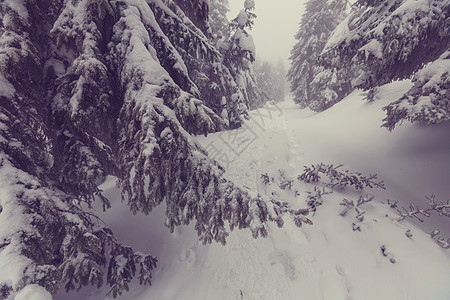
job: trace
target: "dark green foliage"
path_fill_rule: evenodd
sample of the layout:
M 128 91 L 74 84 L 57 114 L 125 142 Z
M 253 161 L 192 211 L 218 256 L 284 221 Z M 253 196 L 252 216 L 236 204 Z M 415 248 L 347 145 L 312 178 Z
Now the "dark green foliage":
M 343 199 L 341 203 L 339 204 L 345 207 L 343 211 L 339 215 L 344 216 L 351 210 L 355 210 L 358 215 L 362 214 L 358 208 L 366 203 L 371 202 L 374 198 L 374 196 L 370 195 L 363 195 L 365 196 L 360 196 L 360 197 L 355 204 L 353 200 Z
M 304 172 L 298 176 L 299 180 L 309 183 L 314 182 L 318 182 L 321 178 L 320 174 L 327 176 L 330 182 L 326 185 L 333 188 L 338 187 L 342 189 L 349 185 L 354 187 L 356 189 L 362 189 L 365 187 L 373 188 L 375 187 L 385 189 L 383 181 L 377 181 L 377 174 L 366 176 L 359 172 L 351 172 L 347 170 L 342 171 L 337 169 L 342 168 L 342 165 L 334 166 L 321 163 L 319 164 L 313 165 L 310 167 L 305 166 Z
M 0 224 L 9 224 L 0 228 L 0 253 L 22 263 L 14 266 L 21 278 L 0 283 L 0 297 L 12 297 L 27 285 L 38 284 L 54 295 L 61 285 L 69 290 L 87 285 L 108 284 L 114 297 L 128 289 L 130 280 L 136 276 L 141 284 L 150 284 L 156 259 L 120 244 L 89 207 L 98 199 L 106 210 L 111 205 L 97 187 L 108 175 L 116 176 L 125 200 L 133 212 L 147 214 L 155 207 L 164 202 L 166 206 L 166 225 L 173 231 L 174 227 L 194 221 L 199 238 L 204 243 L 218 242 L 225 244 L 229 229 L 250 229 L 254 237 L 267 235 L 266 223 L 271 220 L 281 226 L 283 214 L 301 215 L 283 202 L 254 195 L 223 178 L 223 169 L 212 160 L 190 134 L 205 134 L 241 124 L 247 110 L 244 96 L 228 68 L 222 64 L 220 54 L 208 41 L 207 19 L 205 1 L 118 1 L 94 0 L 60 1 L 24 1 L 28 17 L 16 11 L 11 1 L 0 4 L 0 178 L 2 195 L 0 201 Z
M 315 186 L 313 191 L 307 191 L 305 201 L 308 208 L 296 210 L 288 208 L 287 204 L 280 203 L 284 208 L 288 209 L 289 213 L 294 217 L 294 222 L 299 228 L 304 224 L 312 225 L 312 220 L 306 217 L 310 212 L 315 213 L 317 209 L 323 202 L 323 196 L 331 194 L 333 192 Z M 298 182 L 297 182 L 285 175 L 284 171 L 280 170 L 278 176 L 272 177 L 266 173 L 261 174 L 261 182 L 267 186 L 265 190 L 270 192 L 274 198 L 278 198 L 287 193 L 296 197 L 300 196 L 298 189 Z
M 393 201 L 387 200 L 387 204 L 398 213 L 399 217 L 396 221 L 401 221 L 408 218 L 417 220 L 423 223 L 425 217 L 430 217 L 432 213 L 435 213 L 442 217 L 450 218 L 450 200 L 446 201 L 448 203 L 436 201 L 435 195 L 425 197 L 427 201 L 427 207 L 423 208 L 411 203 L 408 208 L 403 207 L 400 209 L 397 201 Z M 450 249 L 450 238 L 445 239 L 439 235 L 441 230 L 435 229 L 431 234 L 431 238 L 433 238 L 438 245 L 445 249 Z M 408 228 L 406 235 L 410 238 L 413 236 Z
M 346 216 L 349 211 L 353 211 L 357 214 L 355 216 L 356 222 L 353 222 L 352 225 L 353 231 L 361 231 L 361 227 L 362 223 L 364 220 L 365 211 L 361 209 L 361 206 L 371 201 L 376 197 L 372 195 L 361 195 L 355 204 L 353 200 L 343 199 L 340 204 L 340 205 L 344 206 L 344 210 L 339 214 L 342 216 Z
M 193 24 L 198 28 L 205 34 L 210 35 L 211 31 L 210 26 L 208 21 L 209 19 L 209 11 L 210 9 L 208 5 L 209 1 L 203 0 L 193 0 L 189 1 L 179 0 L 173 0 L 181 9 L 186 15 Z M 176 11 L 176 8 L 172 10 Z M 170 3 L 169 6 L 170 8 Z
M 12 292 L 13 291 L 11 287 L 5 284 L 1 284 L 3 285 L 0 285 L 0 299 L 8 299 Z
M 176 84 L 183 89 L 203 101 L 205 105 L 224 119 L 226 125 L 232 128 L 239 127 L 247 113 L 244 97 L 240 88 L 236 83 L 228 67 L 223 64 L 221 55 L 209 42 L 204 33 L 192 24 L 181 23 L 180 20 L 186 19 L 188 15 L 196 15 L 193 5 L 204 1 L 195 1 L 190 4 L 183 5 L 183 11 L 172 3 L 169 7 L 177 13 L 176 17 L 169 13 L 156 2 L 149 2 L 158 23 L 159 28 L 150 28 L 149 36 L 155 45 L 157 55 L 160 63 L 168 72 Z M 165 38 L 170 38 L 171 45 L 167 45 Z M 186 66 L 186 70 L 183 70 L 182 64 Z M 183 61 L 179 61 L 178 54 Z M 222 103 L 224 98 L 227 104 Z
M 109 229 L 100 226 L 98 218 L 90 212 L 83 211 L 79 205 L 77 200 L 60 191 L 47 187 L 36 178 L 14 167 L 6 154 L 0 158 L 0 178 L 3 184 L 2 189 L 9 192 L 2 201 L 2 212 L 0 216 L 0 221 L 8 225 L 8 230 L 0 233 L 2 244 L 0 250 L 12 260 L 20 262 L 16 267 L 19 272 L 23 272 L 23 278 L 18 282 L 7 282 L 4 289 L 14 294 L 23 287 L 30 284 L 38 284 L 53 294 L 57 292 L 60 284 L 64 284 L 67 291 L 87 285 L 103 285 L 104 269 L 108 259 L 114 259 L 117 249 L 129 248 L 123 246 L 116 241 Z M 116 280 L 127 280 L 121 277 L 124 273 L 116 277 L 106 276 L 108 283 L 112 285 Z M 125 272 L 129 272 L 136 268 L 138 262 L 134 261 L 124 267 Z M 141 265 L 144 270 L 150 269 L 148 265 Z
M 263 173 L 265 174 L 261 174 L 261 179 L 264 184 L 268 184 L 269 182 L 273 181 L 273 177 L 272 180 L 267 173 Z
M 349 74 L 354 87 L 369 90 L 396 80 L 406 79 L 413 77 L 414 86 L 403 97 L 384 108 L 388 114 L 382 125 L 392 131 L 401 120 L 417 121 L 432 124 L 449 120 L 448 91 L 448 72 L 442 71 L 449 68 L 441 64 L 448 65 L 448 50 L 450 46 L 450 38 L 448 20 L 450 13 L 450 5 L 448 1 L 433 0 L 429 1 L 398 0 L 394 1 L 362 1 L 357 1 L 347 19 L 339 25 L 337 29 L 320 58 L 324 66 L 338 70 L 350 70 Z M 368 100 L 372 99 L 370 91 Z
M 440 230 L 435 230 L 430 234 L 431 236 L 431 238 L 435 240 L 438 245 L 445 249 L 450 249 L 450 237 L 449 239 L 448 237 L 446 241 L 443 237 L 439 236 L 440 232 Z
M 129 291 L 129 283 L 135 275 L 137 268 L 136 266 L 139 265 L 140 269 L 138 277 L 140 284 L 151 284 L 152 275 L 152 271 L 156 266 L 157 260 L 151 256 L 145 255 L 141 253 L 135 252 L 129 247 L 118 246 L 114 245 L 111 254 L 112 258 L 110 260 L 108 270 L 108 283 L 111 287 L 110 293 L 112 293 L 115 299 L 118 295 L 122 295 L 122 291 Z
M 437 124 L 446 121 L 450 119 L 450 74 L 447 67 L 450 67 L 450 50 L 447 50 L 440 58 L 415 74 L 412 81 L 414 85 L 406 94 L 382 109 L 386 111 L 387 115 L 382 126 L 392 131 L 397 124 L 405 120 L 412 122 L 421 122 L 427 124 Z
M 293 182 L 295 182 L 291 179 L 286 178 L 284 174 L 285 173 L 280 170 L 279 171 L 280 175 L 280 179 L 279 188 L 283 190 L 287 189 L 291 190 L 293 186 Z
M 393 80 L 407 78 L 429 61 L 437 59 L 448 47 L 450 41 L 448 33 L 448 28 L 445 24 L 449 11 L 450 5 L 444 1 L 432 1 L 427 5 L 420 4 L 412 8 L 405 8 L 412 0 L 397 0 L 395 1 L 360 1 L 354 6 L 350 15 L 345 22 L 350 29 L 325 50 L 329 51 L 323 56 L 328 63 L 335 66 L 346 64 L 353 64 L 354 68 L 361 69 L 359 79 L 355 81 L 355 86 L 359 88 L 368 89 L 388 83 Z
M 219 50 L 223 55 L 223 63 L 229 70 L 232 76 L 237 83 L 242 95 L 238 95 L 244 99 L 246 106 L 250 109 L 255 109 L 261 107 L 264 103 L 264 99 L 261 94 L 260 88 L 257 84 L 256 78 L 252 63 L 255 61 L 255 47 L 249 31 L 253 26 L 256 15 L 252 12 L 256 7 L 246 7 L 239 12 L 238 16 L 229 22 L 229 34 L 218 43 Z
M 305 216 L 309 214 L 309 210 L 300 210 L 295 214 L 294 215 L 294 223 L 297 227 L 301 227 L 304 224 L 313 225 L 313 223 L 310 219 L 305 217 Z
M 209 22 L 210 20 L 211 33 L 215 42 L 216 42 L 222 38 L 228 37 L 229 33 L 228 25 L 229 27 L 229 22 L 226 16 L 229 11 L 229 0 L 210 0 L 209 13 L 210 17 Z
M 365 94 L 364 100 L 368 101 L 369 102 L 373 102 L 379 99 L 379 94 L 378 96 L 379 90 L 376 86 L 375 88 L 372 88 L 368 91 Z
M 308 191 L 307 193 L 307 197 L 306 202 L 309 208 L 309 210 L 315 213 L 317 210 L 317 208 L 323 204 L 323 201 L 322 196 L 327 195 L 332 193 L 332 191 L 326 191 L 324 188 L 320 189 L 319 187 L 315 186 L 313 191 Z
M 407 218 L 414 218 L 421 222 L 425 222 L 424 221 L 423 217 L 429 217 L 433 211 L 441 216 L 450 217 L 450 200 L 447 201 L 447 203 L 441 202 L 437 202 L 435 195 L 431 195 L 426 197 L 428 206 L 425 208 L 420 208 L 414 204 L 410 204 L 409 208 L 407 209 L 403 207 L 402 210 L 395 208 L 400 216 L 399 220 L 403 220 Z
M 280 59 L 276 64 L 268 61 L 261 61 L 256 59 L 254 66 L 255 73 L 258 86 L 260 89 L 263 97 L 267 99 L 268 101 L 272 100 L 278 102 L 283 101 L 285 96 L 286 90 L 286 71 L 283 63 Z

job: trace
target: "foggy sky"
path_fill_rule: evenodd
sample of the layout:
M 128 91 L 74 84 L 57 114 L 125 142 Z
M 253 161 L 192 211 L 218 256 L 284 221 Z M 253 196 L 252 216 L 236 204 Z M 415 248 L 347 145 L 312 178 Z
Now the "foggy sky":
M 301 16 L 304 11 L 304 4 L 307 0 L 255 0 L 256 6 L 255 12 L 257 16 L 253 30 L 250 33 L 253 37 L 256 47 L 256 56 L 261 59 L 266 60 L 277 61 L 280 57 L 288 68 L 290 52 L 295 42 L 294 36 L 298 30 Z M 229 0 L 230 7 L 229 20 L 233 19 L 244 6 L 244 0 Z

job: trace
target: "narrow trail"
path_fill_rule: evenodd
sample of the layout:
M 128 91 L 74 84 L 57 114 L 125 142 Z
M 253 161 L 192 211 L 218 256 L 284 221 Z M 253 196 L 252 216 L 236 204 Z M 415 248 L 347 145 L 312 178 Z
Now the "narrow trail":
M 295 278 L 296 274 L 295 267 L 289 254 L 277 249 L 277 241 L 272 238 L 254 240 L 248 231 L 236 231 L 231 234 L 226 247 L 217 247 L 213 245 L 208 255 L 213 258 L 222 258 L 221 268 L 217 269 L 212 280 L 218 288 L 235 291 L 236 298 L 223 297 L 225 299 L 290 299 L 289 281 Z M 261 173 L 269 171 L 275 171 L 287 163 L 282 159 L 289 154 L 279 156 L 277 152 L 280 148 L 287 149 L 284 127 L 280 126 L 280 117 L 273 111 L 263 109 L 251 113 L 251 119 L 240 133 L 241 144 L 234 143 L 233 137 L 223 136 L 218 140 L 223 143 L 218 147 L 234 147 L 239 154 L 234 157 L 232 162 L 227 165 L 227 177 L 261 194 L 265 193 L 261 183 Z M 269 236 L 273 236 L 273 231 L 279 230 L 274 226 L 269 226 Z

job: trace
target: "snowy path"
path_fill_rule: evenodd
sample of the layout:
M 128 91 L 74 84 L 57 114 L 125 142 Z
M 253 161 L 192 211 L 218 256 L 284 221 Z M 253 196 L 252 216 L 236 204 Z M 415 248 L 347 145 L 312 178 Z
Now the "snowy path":
M 132 286 L 132 291 L 120 299 L 146 300 L 151 299 L 212 299 L 216 300 L 253 299 L 345 299 L 403 300 L 420 299 L 447 300 L 450 296 L 450 253 L 435 244 L 427 233 L 406 222 L 400 224 L 394 221 L 395 213 L 379 201 L 389 198 L 404 201 L 422 201 L 424 195 L 434 193 L 446 199 L 450 196 L 450 146 L 442 142 L 448 135 L 449 125 L 437 127 L 432 132 L 427 128 L 414 128 L 406 124 L 392 133 L 379 128 L 383 114 L 380 109 L 384 102 L 368 104 L 361 101 L 360 94 L 356 93 L 323 114 L 298 110 L 293 103 L 285 102 L 252 112 L 251 119 L 244 128 L 236 131 L 219 133 L 198 139 L 214 158 L 227 167 L 227 177 L 261 194 L 274 194 L 296 207 L 305 207 L 306 184 L 297 183 L 292 190 L 281 190 L 274 182 L 264 185 L 259 178 L 263 172 L 275 178 L 296 178 L 305 165 L 321 162 L 337 164 L 342 162 L 351 169 L 365 173 L 376 172 L 386 181 L 387 191 L 372 191 L 379 200 L 365 205 L 366 216 L 361 225 L 361 232 L 351 230 L 356 214 L 350 211 L 345 218 L 339 215 L 343 208 L 338 204 L 344 197 L 355 199 L 356 193 L 348 191 L 334 193 L 324 198 L 324 203 L 312 218 L 314 225 L 297 228 L 287 216 L 283 229 L 270 224 L 268 238 L 253 239 L 247 230 L 231 232 L 226 246 L 215 244 L 204 246 L 199 243 L 191 226 L 178 228 L 175 234 L 171 234 L 163 227 L 162 206 L 148 216 L 133 216 L 118 202 L 104 218 L 124 242 L 157 256 L 159 260 L 152 287 Z M 62 294 L 56 299 L 84 299 L 93 300 L 108 299 L 103 291 Z M 387 101 L 405 88 L 401 82 L 382 89 Z M 105 186 L 114 199 L 116 192 L 110 180 Z M 448 227 L 448 220 L 434 222 L 425 226 L 443 225 Z M 405 234 L 409 228 L 413 236 L 409 239 Z

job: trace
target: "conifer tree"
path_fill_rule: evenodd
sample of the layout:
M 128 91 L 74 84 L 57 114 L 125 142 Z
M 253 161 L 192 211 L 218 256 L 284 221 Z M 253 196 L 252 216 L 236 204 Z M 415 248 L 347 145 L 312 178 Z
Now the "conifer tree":
M 448 57 L 445 53 L 450 47 L 450 38 L 448 24 L 450 5 L 449 1 L 431 0 L 406 0 L 388 1 L 360 0 L 354 5 L 350 14 L 338 27 L 328 43 L 321 58 L 326 64 L 336 68 L 349 65 L 356 75 L 353 83 L 355 87 L 369 90 L 395 80 L 406 79 L 414 75 L 414 86 L 399 100 L 394 102 L 385 108 L 388 114 L 383 125 L 392 130 L 398 122 L 404 119 L 429 123 L 437 123 L 448 119 L 448 72 L 439 66 L 448 65 Z M 425 65 L 434 61 L 429 67 Z
M 107 199 L 101 196 L 94 182 L 102 178 L 107 170 L 101 167 L 99 158 L 102 152 L 105 163 L 108 158 L 106 146 L 95 156 L 93 151 L 99 149 L 101 142 L 86 131 L 75 136 L 75 126 L 82 127 L 89 124 L 59 123 L 57 116 L 49 117 L 53 109 L 58 110 L 65 106 L 70 117 L 83 119 L 86 115 L 74 113 L 72 107 L 85 105 L 80 98 L 74 98 L 70 105 L 58 101 L 53 108 L 48 95 L 52 93 L 47 88 L 57 72 L 64 72 L 65 64 L 46 59 L 51 47 L 43 47 L 49 40 L 46 23 L 54 18 L 54 10 L 64 4 L 56 1 L 51 3 L 3 3 L 0 13 L 4 21 L 0 30 L 1 35 L 0 76 L 0 114 L 1 118 L 0 143 L 0 176 L 2 196 L 0 200 L 0 259 L 3 269 L 12 271 L 2 275 L 0 285 L 0 299 L 9 299 L 25 288 L 41 294 L 55 293 L 62 284 L 68 290 L 88 284 L 102 285 L 105 276 L 114 296 L 126 288 L 139 267 L 141 283 L 151 283 L 151 272 L 156 264 L 155 258 L 134 251 L 116 241 L 110 230 L 104 227 L 95 215 L 82 209 L 82 202 L 90 205 L 95 195 L 99 195 L 105 207 L 109 206 Z M 74 73 L 80 67 L 72 58 Z M 103 111 L 98 108 L 98 117 L 103 116 Z M 92 148 L 82 142 L 93 142 Z M 68 166 L 77 167 L 77 170 L 69 170 Z M 107 275 L 103 269 L 109 264 Z M 42 18 L 46 10 L 48 19 Z M 89 84 L 88 79 L 79 85 Z M 60 151 L 67 151 L 62 158 Z M 99 127 L 93 126 L 92 133 Z M 104 131 L 111 129 L 105 126 Z M 93 105 L 105 104 L 101 102 Z
M 239 13 L 237 17 L 230 22 L 230 31 L 229 38 L 218 44 L 224 56 L 224 63 L 229 69 L 231 73 L 242 93 L 248 108 L 253 109 L 260 107 L 264 104 L 264 101 L 256 81 L 254 70 L 252 64 L 255 60 L 256 55 L 255 51 L 255 47 L 252 36 L 248 32 L 254 24 L 254 20 L 256 16 L 253 12 L 255 8 L 255 0 L 245 0 L 244 7 Z
M 278 101 L 283 101 L 285 97 L 287 86 L 287 73 L 285 65 L 281 59 L 279 58 L 274 68 L 274 74 L 275 78 L 274 83 L 274 97 L 275 101 L 280 102 Z
M 291 90 L 294 96 L 294 101 L 304 108 L 309 107 L 314 110 L 321 111 L 329 107 L 333 104 L 340 100 L 349 93 L 351 86 L 347 79 L 348 72 L 339 71 L 334 67 L 329 67 L 321 64 L 318 58 L 325 46 L 332 32 L 339 23 L 344 19 L 347 6 L 347 0 L 310 0 L 306 4 L 305 12 L 302 17 L 300 24 L 300 28 L 295 37 L 297 41 L 292 50 L 290 59 L 292 63 L 288 73 L 288 78 L 291 83 Z
M 426 63 L 436 59 L 448 48 L 449 39 L 447 21 L 450 5 L 447 1 L 431 0 L 423 0 L 417 1 L 409 0 L 387 1 L 377 1 L 361 0 L 356 2 L 348 18 L 340 25 L 327 45 L 325 59 L 336 64 L 352 63 L 360 69 L 360 75 L 354 86 L 359 88 L 368 89 L 388 83 L 393 80 L 408 78 Z
M 445 52 L 439 58 L 416 73 L 412 80 L 414 85 L 406 94 L 396 101 L 383 108 L 387 113 L 387 115 L 382 126 L 390 130 L 394 129 L 396 125 L 406 119 L 411 122 L 421 122 L 427 124 L 436 124 L 450 120 L 450 49 Z
M 274 76 L 274 72 L 272 64 L 268 61 L 263 61 L 256 59 L 254 66 L 255 74 L 258 85 L 261 91 L 263 97 L 264 97 L 268 100 L 273 100 L 274 96 L 273 93 L 273 86 L 275 78 Z
M 210 25 L 212 33 L 213 38 L 214 42 L 223 38 L 227 38 L 229 34 L 228 25 L 229 27 L 229 22 L 226 15 L 229 11 L 229 0 L 210 0 L 209 14 L 210 18 Z
M 164 7 L 153 1 L 148 2 L 157 18 L 158 30 L 150 36 L 161 40 L 159 31 L 169 38 L 174 49 L 167 48 L 162 51 L 157 51 L 158 58 L 178 86 L 202 100 L 204 104 L 224 119 L 225 125 L 231 128 L 236 128 L 240 126 L 247 115 L 246 101 L 240 89 L 229 70 L 222 62 L 222 58 L 219 52 L 210 43 L 211 37 L 205 36 L 203 32 L 196 27 L 186 15 L 191 15 L 195 17 L 197 23 L 205 23 L 204 27 L 209 29 L 208 15 L 209 9 L 202 9 L 203 14 L 198 13 L 204 2 L 203 0 L 196 0 L 182 6 L 183 10 L 172 1 L 167 1 L 167 5 L 177 16 L 167 12 Z M 180 73 L 180 66 L 184 70 Z M 178 25 L 183 22 L 183 26 Z
M 256 77 L 258 86 L 261 90 L 262 96 L 266 98 L 266 100 L 281 101 L 284 99 L 286 90 L 286 73 L 283 62 L 280 60 L 275 64 L 269 61 L 261 61 L 257 59 L 255 62 L 254 67 Z

